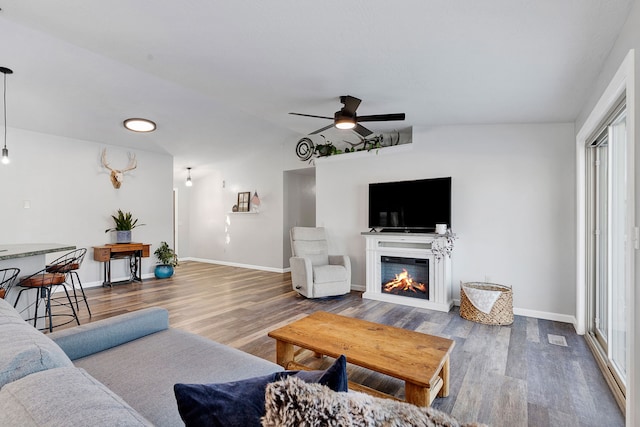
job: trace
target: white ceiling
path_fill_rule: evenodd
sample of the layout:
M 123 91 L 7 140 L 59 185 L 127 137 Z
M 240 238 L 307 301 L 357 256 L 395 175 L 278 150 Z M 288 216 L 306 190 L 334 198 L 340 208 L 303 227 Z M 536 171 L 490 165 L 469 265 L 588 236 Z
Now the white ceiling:
M 327 125 L 329 121 L 288 115 L 289 111 L 330 116 L 341 107 L 338 96 L 349 94 L 363 99 L 358 115 L 406 112 L 406 121 L 366 126 L 374 130 L 397 126 L 425 126 L 455 124 L 569 122 L 575 120 L 628 13 L 633 0 L 323 0 L 170 1 L 166 0 L 0 0 L 0 65 L 15 70 L 7 79 L 8 127 L 173 154 L 176 169 L 210 164 L 252 152 L 251 147 L 267 148 L 277 144 L 293 143 L 302 135 Z M 142 135 L 125 131 L 120 123 L 127 117 L 147 117 L 159 123 L 157 132 Z

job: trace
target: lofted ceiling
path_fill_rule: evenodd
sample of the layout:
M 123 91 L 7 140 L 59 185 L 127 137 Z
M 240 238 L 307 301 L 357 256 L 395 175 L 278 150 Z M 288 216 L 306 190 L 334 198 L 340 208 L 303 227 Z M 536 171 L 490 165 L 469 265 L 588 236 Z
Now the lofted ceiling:
M 426 126 L 456 124 L 574 122 L 627 16 L 633 0 L 354 0 L 190 1 L 148 0 L 0 0 L 0 64 L 15 71 L 7 80 L 8 126 L 56 135 L 172 154 L 176 169 L 213 164 L 286 143 L 294 144 L 302 135 L 329 124 L 326 120 L 289 115 L 293 112 L 330 116 L 341 107 L 338 96 L 349 94 L 363 99 L 357 114 L 407 113 L 405 122 L 366 125 L 373 130 L 385 130 L 392 126 Z M 142 135 L 125 131 L 121 123 L 127 117 L 145 117 L 158 122 L 157 132 Z

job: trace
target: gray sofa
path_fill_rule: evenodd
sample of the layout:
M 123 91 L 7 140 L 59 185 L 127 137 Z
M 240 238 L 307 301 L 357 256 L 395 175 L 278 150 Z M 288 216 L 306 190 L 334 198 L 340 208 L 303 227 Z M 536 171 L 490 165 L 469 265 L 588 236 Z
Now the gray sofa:
M 269 374 L 283 369 L 279 365 L 188 332 L 170 328 L 167 310 L 160 308 L 150 308 L 58 331 L 45 335 L 22 320 L 18 313 L 4 300 L 0 299 L 0 425 L 7 426 L 73 425 L 78 426 L 125 426 L 142 425 L 175 426 L 184 425 L 179 414 L 172 386 L 177 383 L 209 383 L 233 381 Z

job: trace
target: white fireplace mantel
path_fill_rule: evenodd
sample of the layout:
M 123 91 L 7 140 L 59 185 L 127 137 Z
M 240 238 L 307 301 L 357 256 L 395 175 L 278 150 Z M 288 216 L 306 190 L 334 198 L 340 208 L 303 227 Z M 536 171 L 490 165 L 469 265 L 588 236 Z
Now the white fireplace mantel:
M 445 235 L 433 234 L 390 232 L 362 232 L 366 240 L 366 291 L 363 295 L 364 298 L 447 312 L 453 307 L 451 279 L 451 262 L 450 253 L 439 249 L 447 246 L 450 242 Z M 428 260 L 429 268 L 429 300 L 394 295 L 382 292 L 381 273 L 381 256 L 407 257 Z

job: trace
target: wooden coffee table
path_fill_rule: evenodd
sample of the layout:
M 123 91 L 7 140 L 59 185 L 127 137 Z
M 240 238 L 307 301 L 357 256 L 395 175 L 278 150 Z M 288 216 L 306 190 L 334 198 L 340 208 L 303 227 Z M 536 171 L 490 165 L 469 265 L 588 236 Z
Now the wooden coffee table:
M 318 355 L 325 355 L 335 358 L 344 355 L 349 363 L 400 379 L 405 382 L 405 401 L 421 406 L 429 406 L 436 397 L 446 397 L 449 393 L 449 356 L 455 344 L 453 340 L 320 311 L 271 332 L 267 336 L 276 339 L 276 362 L 287 369 L 305 369 L 295 362 L 295 347 L 311 350 Z M 379 396 L 383 393 L 349 382 L 350 389 L 367 392 Z

